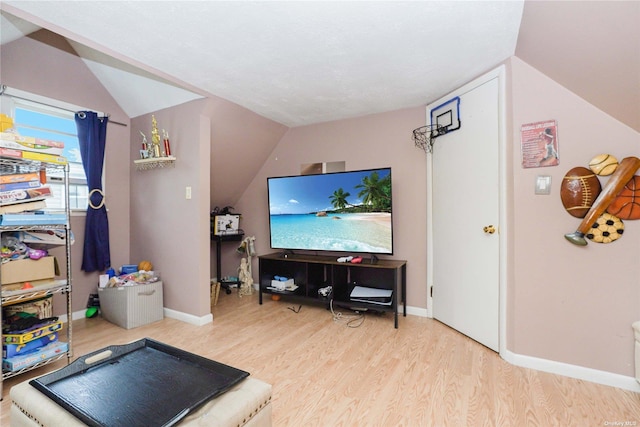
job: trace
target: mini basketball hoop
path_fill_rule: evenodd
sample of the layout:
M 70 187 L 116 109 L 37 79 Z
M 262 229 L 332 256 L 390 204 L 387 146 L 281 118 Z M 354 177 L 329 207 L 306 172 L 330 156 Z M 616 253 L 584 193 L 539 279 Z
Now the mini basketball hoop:
M 415 146 L 423 150 L 427 153 L 432 153 L 434 141 L 437 137 L 447 132 L 446 127 L 441 126 L 437 125 L 426 125 L 413 130 L 413 138 Z
M 435 138 L 456 130 L 460 129 L 461 125 L 460 114 L 460 97 L 455 97 L 447 101 L 430 110 L 430 124 L 413 130 L 413 137 L 416 147 L 420 148 L 428 153 L 432 153 Z

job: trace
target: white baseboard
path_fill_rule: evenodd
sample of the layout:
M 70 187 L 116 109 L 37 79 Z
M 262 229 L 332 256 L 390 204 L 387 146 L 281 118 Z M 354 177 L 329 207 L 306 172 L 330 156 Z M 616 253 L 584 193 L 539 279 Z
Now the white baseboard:
M 504 360 L 513 365 L 528 368 L 559 375 L 623 389 L 635 392 L 640 393 L 640 385 L 635 377 L 626 376 L 609 372 L 597 370 L 580 366 L 544 359 L 514 353 L 508 350 L 504 350 L 499 354 Z M 407 314 L 423 317 L 429 317 L 427 314 L 427 309 L 407 306 Z
M 500 354 L 503 359 L 512 365 L 529 368 L 541 371 L 600 384 L 619 388 L 635 392 L 640 393 L 640 383 L 633 377 L 626 376 L 609 372 L 597 370 L 580 366 L 533 357 L 514 353 L 506 349 Z
M 429 317 L 428 314 L 427 309 L 418 307 L 407 306 L 407 315 L 414 315 L 420 317 Z M 402 306 L 398 306 L 399 316 L 403 315 L 402 314 Z
M 176 319 L 196 326 L 202 326 L 209 323 L 213 323 L 213 315 L 210 313 L 204 316 L 199 317 L 189 314 L 169 309 L 165 307 L 164 310 L 164 316 L 170 318 Z
M 167 317 L 176 319 L 193 325 L 200 326 L 213 322 L 213 317 L 211 313 L 205 316 L 199 317 L 166 308 L 163 308 L 164 316 Z M 76 320 L 84 318 L 86 314 L 86 309 L 81 311 L 77 311 L 72 313 L 72 319 Z M 68 318 L 66 314 L 61 314 L 63 315 L 58 316 L 60 321 L 66 323 Z
M 81 310 L 83 311 L 77 311 L 72 313 L 72 320 L 77 320 L 85 317 L 86 315 L 86 310 Z M 65 323 L 67 322 L 68 318 L 66 314 L 63 314 L 58 316 L 59 320 Z

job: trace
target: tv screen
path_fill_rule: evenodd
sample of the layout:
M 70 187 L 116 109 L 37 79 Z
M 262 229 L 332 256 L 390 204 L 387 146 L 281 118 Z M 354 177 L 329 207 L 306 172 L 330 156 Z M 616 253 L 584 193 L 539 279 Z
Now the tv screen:
M 268 189 L 271 247 L 275 249 L 321 251 L 381 254 L 393 254 L 392 205 L 391 168 L 374 169 L 334 173 L 267 178 Z

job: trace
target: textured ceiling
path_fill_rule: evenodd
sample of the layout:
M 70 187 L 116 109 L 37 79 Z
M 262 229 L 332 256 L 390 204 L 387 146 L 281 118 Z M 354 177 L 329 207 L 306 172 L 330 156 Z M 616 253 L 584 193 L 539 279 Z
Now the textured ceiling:
M 134 117 L 205 95 L 214 95 L 236 103 L 263 116 L 291 127 L 422 105 L 442 96 L 497 65 L 515 53 L 523 6 L 523 1 L 418 1 L 414 2 L 376 1 L 343 2 L 323 1 L 318 2 L 134 1 L 2 1 L 2 44 L 41 27 L 66 37 L 128 115 Z

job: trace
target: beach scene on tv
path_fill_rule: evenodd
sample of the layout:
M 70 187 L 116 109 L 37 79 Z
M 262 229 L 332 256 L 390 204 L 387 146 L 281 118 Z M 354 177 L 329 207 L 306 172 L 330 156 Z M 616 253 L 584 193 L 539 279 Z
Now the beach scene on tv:
M 392 254 L 392 228 L 391 169 L 386 168 L 373 170 L 273 178 L 268 179 L 271 244 L 271 248 L 371 253 L 376 254 Z

